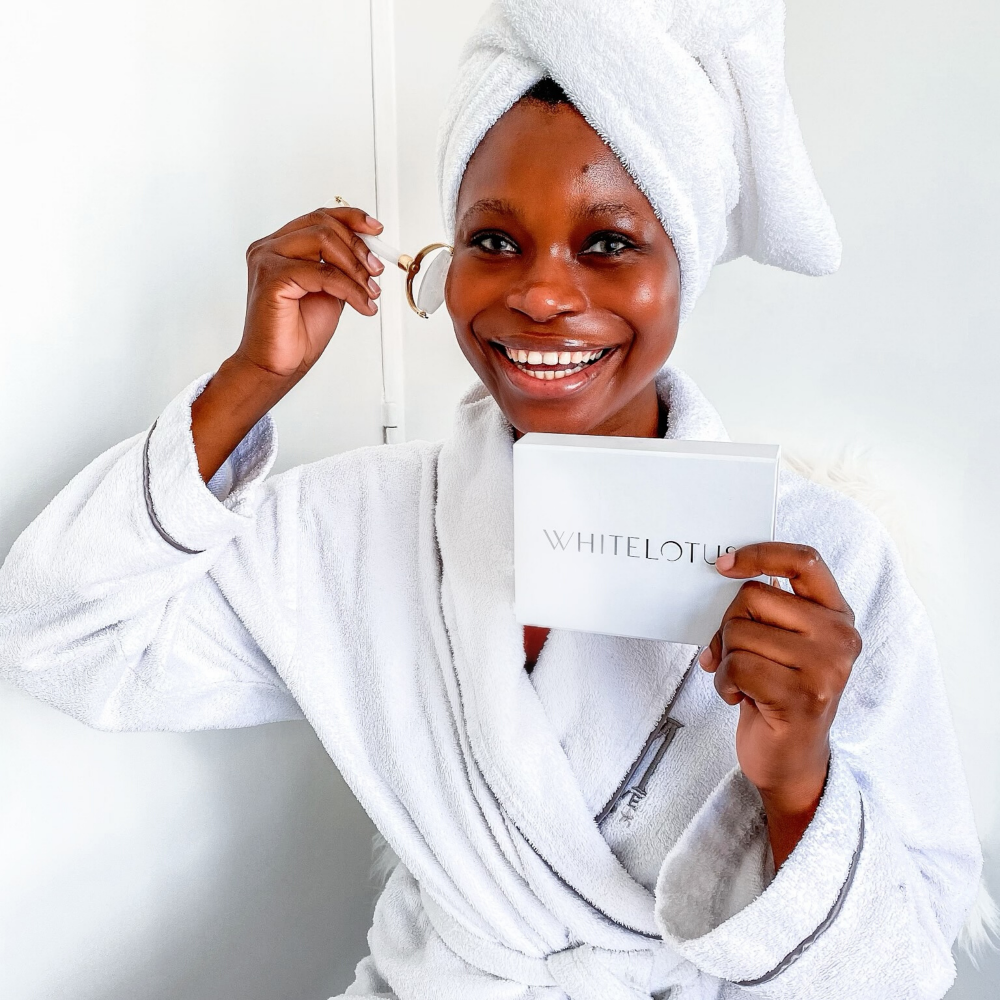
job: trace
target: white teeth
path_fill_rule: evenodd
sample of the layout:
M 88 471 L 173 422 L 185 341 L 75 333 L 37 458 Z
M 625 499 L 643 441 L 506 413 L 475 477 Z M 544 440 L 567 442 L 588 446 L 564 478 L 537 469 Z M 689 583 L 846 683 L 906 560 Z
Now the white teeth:
M 571 351 L 527 351 L 522 349 L 504 348 L 508 358 L 527 374 L 541 380 L 561 379 L 577 372 L 601 358 L 606 353 L 605 349 L 587 352 Z M 571 366 L 559 370 L 535 371 L 522 366 L 558 365 Z
M 572 368 L 556 370 L 535 371 L 530 369 L 522 369 L 525 373 L 534 378 L 541 380 L 555 380 L 563 378 L 576 373 L 583 369 L 584 365 L 582 364 Z

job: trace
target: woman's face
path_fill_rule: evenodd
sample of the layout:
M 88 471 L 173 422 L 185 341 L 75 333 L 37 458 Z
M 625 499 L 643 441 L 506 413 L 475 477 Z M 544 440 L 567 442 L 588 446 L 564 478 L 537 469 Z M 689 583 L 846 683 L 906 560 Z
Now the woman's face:
M 658 406 L 653 378 L 674 347 L 678 325 L 679 269 L 673 246 L 649 204 L 612 151 L 574 108 L 527 99 L 516 104 L 488 133 L 471 160 L 462 182 L 457 211 L 456 247 L 446 290 L 447 305 L 463 352 L 517 431 L 651 436 L 657 432 Z

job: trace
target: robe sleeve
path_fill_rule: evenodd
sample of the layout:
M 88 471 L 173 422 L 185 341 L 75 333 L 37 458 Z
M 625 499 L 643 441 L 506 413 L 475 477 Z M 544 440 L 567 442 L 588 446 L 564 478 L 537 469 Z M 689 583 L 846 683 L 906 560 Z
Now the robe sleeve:
M 932 634 L 925 611 L 906 582 L 890 542 L 869 536 L 867 548 L 881 551 L 881 568 L 871 585 L 859 587 L 848 570 L 865 645 L 845 691 L 831 735 L 832 757 L 827 780 L 816 815 L 790 857 L 774 875 L 761 797 L 738 769 L 721 782 L 666 857 L 656 887 L 656 918 L 665 940 L 700 970 L 725 982 L 723 998 L 757 996 L 783 1000 L 858 997 L 941 1000 L 956 975 L 951 948 L 977 892 L 982 858 Z
M 199 474 L 191 431 L 191 405 L 211 376 L 196 380 L 167 406 L 151 429 L 105 452 L 74 478 L 15 542 L 0 572 L 0 675 L 38 698 L 96 728 L 111 730 L 191 730 L 240 727 L 303 717 L 274 666 L 289 656 L 294 640 L 294 598 L 290 583 L 295 557 L 295 536 L 279 530 L 281 493 L 264 482 L 276 453 L 272 421 L 266 416 L 247 435 L 208 488 Z M 260 605 L 249 625 L 238 617 L 217 578 L 221 567 L 255 583 Z

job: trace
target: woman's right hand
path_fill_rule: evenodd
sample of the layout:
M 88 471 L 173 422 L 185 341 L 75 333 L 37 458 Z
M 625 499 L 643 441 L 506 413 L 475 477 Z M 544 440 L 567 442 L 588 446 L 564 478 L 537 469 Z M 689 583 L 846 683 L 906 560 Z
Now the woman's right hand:
M 247 251 L 248 277 L 248 300 L 243 338 L 235 356 L 280 378 L 296 382 L 313 366 L 328 345 L 337 327 L 345 304 L 350 304 L 360 315 L 375 316 L 380 289 L 374 278 L 383 272 L 384 266 L 357 234 L 379 235 L 383 226 L 360 209 L 350 208 L 322 208 L 294 220 L 271 235 L 253 243 Z
M 191 427 L 200 474 L 207 483 L 248 432 L 315 364 L 333 337 L 346 303 L 365 316 L 375 316 L 380 292 L 374 277 L 384 271 L 384 265 L 370 252 L 358 234 L 379 234 L 383 226 L 364 212 L 353 208 L 323 208 L 294 220 L 275 233 L 252 244 L 248 251 L 248 302 L 243 336 L 237 351 L 222 364 L 191 407 Z

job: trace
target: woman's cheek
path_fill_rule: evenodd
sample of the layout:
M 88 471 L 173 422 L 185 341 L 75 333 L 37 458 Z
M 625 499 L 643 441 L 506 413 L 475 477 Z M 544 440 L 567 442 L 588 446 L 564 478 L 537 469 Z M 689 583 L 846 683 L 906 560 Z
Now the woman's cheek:
M 676 277 L 672 275 L 655 275 L 635 289 L 634 302 L 635 325 L 642 333 L 649 353 L 657 356 L 657 368 L 664 363 L 675 345 L 678 329 L 680 296 Z
M 633 300 L 638 310 L 648 313 L 654 313 L 664 319 L 676 319 L 679 312 L 680 289 L 677 275 L 673 270 L 656 268 L 644 275 L 633 287 Z
M 476 316 L 481 314 L 483 310 L 482 297 L 477 283 L 467 267 L 457 257 L 450 269 L 445 290 L 445 304 L 452 321 L 453 327 L 458 344 L 464 356 L 479 376 L 488 384 L 488 362 L 484 355 L 482 346 L 473 332 L 472 324 Z
M 483 273 L 474 261 L 466 260 L 457 255 L 450 268 L 445 290 L 445 298 L 446 306 L 456 326 L 456 331 L 463 330 L 468 331 L 475 317 L 487 310 L 496 297 L 496 277 Z
M 457 333 L 464 324 L 464 318 L 467 314 L 464 299 L 468 283 L 463 276 L 464 267 L 461 256 L 456 255 L 449 269 L 445 287 L 445 305 L 455 324 Z

